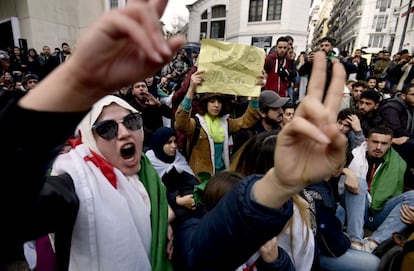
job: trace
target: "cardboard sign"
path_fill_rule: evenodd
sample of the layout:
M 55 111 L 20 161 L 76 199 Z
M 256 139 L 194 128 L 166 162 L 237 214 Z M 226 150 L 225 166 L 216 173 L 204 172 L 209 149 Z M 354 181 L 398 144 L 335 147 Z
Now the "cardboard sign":
M 257 85 L 258 79 L 262 74 L 265 58 L 265 54 L 264 50 L 253 46 L 244 45 L 208 39 L 203 39 L 201 43 L 201 48 L 199 58 L 198 70 L 206 71 L 203 75 L 204 80 L 202 85 L 197 88 L 197 93 L 204 93 L 209 92 L 234 95 L 240 96 L 255 97 L 259 97 L 261 87 Z

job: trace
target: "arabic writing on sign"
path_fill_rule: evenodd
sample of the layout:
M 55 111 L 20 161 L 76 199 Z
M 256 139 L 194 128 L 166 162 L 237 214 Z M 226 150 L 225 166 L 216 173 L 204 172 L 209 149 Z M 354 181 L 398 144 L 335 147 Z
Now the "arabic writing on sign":
M 240 96 L 258 97 L 260 94 L 260 87 L 257 83 L 257 77 L 262 74 L 265 56 L 265 52 L 261 49 L 256 47 L 207 39 L 203 39 L 201 43 L 201 48 L 200 52 L 198 69 L 206 72 L 203 75 L 204 81 L 202 85 L 197 88 L 197 93 L 215 92 Z

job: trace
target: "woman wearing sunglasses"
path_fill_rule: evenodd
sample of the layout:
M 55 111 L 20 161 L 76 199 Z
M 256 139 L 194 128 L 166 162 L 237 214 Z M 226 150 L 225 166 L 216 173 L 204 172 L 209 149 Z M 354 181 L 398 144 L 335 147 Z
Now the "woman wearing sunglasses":
M 74 223 L 71 239 L 69 267 L 84 270 L 173 270 L 167 258 L 167 243 L 168 209 L 166 190 L 161 183 L 158 175 L 147 158 L 142 152 L 143 142 L 143 122 L 139 113 L 125 101 L 118 97 L 110 95 L 98 101 L 78 126 L 80 138 L 74 145 L 71 151 L 58 157 L 54 163 L 52 171 L 58 181 L 73 183 L 76 195 L 80 203 Z M 56 234 L 56 240 L 69 237 Z

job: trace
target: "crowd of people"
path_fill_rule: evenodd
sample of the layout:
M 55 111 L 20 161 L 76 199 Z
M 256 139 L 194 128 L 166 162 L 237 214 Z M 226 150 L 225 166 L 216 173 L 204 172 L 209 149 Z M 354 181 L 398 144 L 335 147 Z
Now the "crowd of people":
M 40 56 L 31 48 L 26 54 L 19 48 L 0 50 L 1 64 L 0 124 L 9 132 L 1 134 L 3 161 L 3 191 L 1 213 L 5 220 L 0 257 L 0 270 L 277 270 L 380 270 L 381 260 L 375 249 L 398 232 L 408 236 L 414 232 L 414 86 L 414 60 L 405 49 L 389 61 L 389 52 L 383 51 L 368 64 L 361 50 L 355 50 L 353 57 L 335 49 L 335 38 L 323 37 L 313 51 L 295 55 L 292 36 L 281 36 L 264 60 L 263 75 L 258 74 L 258 83 L 262 89 L 258 98 L 235 97 L 218 92 L 199 94 L 196 89 L 203 84 L 204 71 L 198 69 L 198 52 L 188 53 L 183 47 L 185 40 L 181 37 L 164 38 L 158 23 L 167 1 L 156 0 L 142 1 L 137 0 L 103 15 L 83 34 L 73 53 L 66 42 L 54 53 L 45 45 Z

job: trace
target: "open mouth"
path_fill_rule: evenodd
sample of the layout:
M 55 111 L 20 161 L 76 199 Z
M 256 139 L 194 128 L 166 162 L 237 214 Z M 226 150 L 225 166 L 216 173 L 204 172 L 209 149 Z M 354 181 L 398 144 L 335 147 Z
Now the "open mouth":
M 132 144 L 127 144 L 122 147 L 121 150 L 121 156 L 125 159 L 127 160 L 133 158 L 135 154 L 135 145 L 131 143 Z

